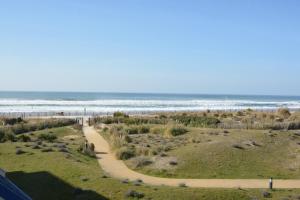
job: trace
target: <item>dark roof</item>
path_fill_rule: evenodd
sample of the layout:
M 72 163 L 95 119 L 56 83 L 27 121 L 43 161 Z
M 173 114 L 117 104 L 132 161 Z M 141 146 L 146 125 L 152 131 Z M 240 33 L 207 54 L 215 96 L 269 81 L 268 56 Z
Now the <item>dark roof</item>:
M 20 189 L 7 178 L 1 175 L 0 176 L 0 200 L 4 199 L 5 200 L 33 200 L 27 195 Z

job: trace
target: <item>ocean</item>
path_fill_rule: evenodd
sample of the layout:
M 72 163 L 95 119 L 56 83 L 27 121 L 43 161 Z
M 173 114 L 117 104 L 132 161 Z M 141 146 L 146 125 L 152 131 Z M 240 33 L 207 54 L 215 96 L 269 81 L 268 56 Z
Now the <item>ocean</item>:
M 211 95 L 189 94 L 154 94 L 132 93 L 93 93 L 71 92 L 0 92 L 0 114 L 37 113 L 58 113 L 62 112 L 67 115 L 82 114 L 109 114 L 118 111 L 129 113 L 171 112 L 182 111 L 201 111 L 209 109 L 212 110 L 239 110 L 251 108 L 257 110 L 274 110 L 281 107 L 286 107 L 292 110 L 300 110 L 300 96 L 273 96 L 251 95 Z

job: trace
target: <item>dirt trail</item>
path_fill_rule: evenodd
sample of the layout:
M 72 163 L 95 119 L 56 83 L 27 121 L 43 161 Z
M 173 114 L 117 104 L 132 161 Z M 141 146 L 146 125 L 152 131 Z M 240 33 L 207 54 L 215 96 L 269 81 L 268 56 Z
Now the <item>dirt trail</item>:
M 89 143 L 94 143 L 97 154 L 98 161 L 101 166 L 103 170 L 111 176 L 118 179 L 129 179 L 131 182 L 137 179 L 141 179 L 145 184 L 155 185 L 159 186 L 162 185 L 173 186 L 177 186 L 182 183 L 189 187 L 208 188 L 268 188 L 268 180 L 258 179 L 184 179 L 162 178 L 145 175 L 134 171 L 130 169 L 125 165 L 123 161 L 117 160 L 114 155 L 110 150 L 109 145 L 103 137 L 92 127 L 90 127 L 85 124 L 83 128 L 84 133 Z M 300 188 L 300 180 L 274 180 L 274 188 Z

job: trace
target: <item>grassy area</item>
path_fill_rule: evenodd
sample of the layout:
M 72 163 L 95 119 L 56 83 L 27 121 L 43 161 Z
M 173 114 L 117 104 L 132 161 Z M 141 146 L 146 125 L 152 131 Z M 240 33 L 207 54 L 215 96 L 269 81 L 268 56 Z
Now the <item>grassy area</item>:
M 291 113 L 288 109 L 284 108 L 280 108 L 275 112 L 265 112 L 255 111 L 250 109 L 241 111 L 228 112 L 222 111 L 212 111 L 208 110 L 204 112 L 172 113 L 165 113 L 149 115 L 139 116 L 129 116 L 123 113 L 116 113 L 112 116 L 99 117 L 95 117 L 91 122 L 97 125 L 98 123 L 110 124 L 143 125 L 146 124 L 161 124 L 165 125 L 171 123 L 181 124 L 190 127 L 213 128 L 240 129 L 255 129 L 262 130 L 267 129 L 282 130 L 287 129 L 291 130 L 300 129 L 300 111 Z
M 181 138 L 182 144 L 177 146 L 175 142 L 167 142 L 168 146 L 174 143 L 170 151 L 166 152 L 164 156 L 160 160 L 172 157 L 176 157 L 176 167 L 169 166 L 158 168 L 155 163 L 135 168 L 135 170 L 148 174 L 165 177 L 190 178 L 267 178 L 271 177 L 283 179 L 300 179 L 300 159 L 299 155 L 300 147 L 300 137 L 291 132 L 274 131 L 270 134 L 268 131 L 246 130 L 232 130 L 228 133 L 224 134 L 223 130 L 213 129 L 193 129 L 189 134 Z M 132 168 L 132 159 L 125 162 Z
M 16 135 L 18 135 L 24 133 L 29 133 L 27 132 L 42 130 L 50 128 L 61 127 L 70 125 L 74 125 L 77 121 L 70 119 L 30 119 L 25 120 L 21 118 L 0 118 L 0 142 L 4 142 L 8 140 L 11 141 L 16 141 Z
M 209 124 L 211 120 L 204 120 L 203 116 L 197 118 L 195 113 L 190 115 L 180 114 L 173 123 L 163 124 L 159 124 L 143 123 L 135 125 L 124 123 L 110 124 L 101 130 L 102 135 L 108 140 L 119 159 L 123 159 L 130 168 L 143 173 L 163 177 L 187 178 L 255 178 L 296 179 L 300 179 L 300 131 L 283 129 L 281 130 L 259 129 L 239 129 L 207 128 L 195 127 L 195 124 Z M 279 110 L 277 115 L 284 117 L 289 120 L 293 120 L 297 118 L 297 113 L 290 114 L 287 110 Z M 250 111 L 236 112 L 235 115 L 242 116 L 254 116 L 256 112 Z M 209 119 L 213 116 L 221 116 L 209 112 Z M 136 115 L 133 120 L 141 122 Z M 266 113 L 265 119 L 273 113 Z M 168 116 L 161 118 L 164 120 L 168 119 Z M 125 119 L 131 119 L 127 115 Z M 147 130 L 141 132 L 140 129 Z
M 111 178 L 102 171 L 95 159 L 80 153 L 77 150 L 84 140 L 81 131 L 68 127 L 55 128 L 33 132 L 30 136 L 33 141 L 42 134 L 54 134 L 58 138 L 52 143 L 45 141 L 40 145 L 41 149 L 32 149 L 33 142 L 10 142 L 0 143 L 0 166 L 8 171 L 8 175 L 11 179 L 34 199 L 51 200 L 55 199 L 59 200 L 78 199 L 90 200 L 105 199 L 131 199 L 124 196 L 130 189 L 144 194 L 144 199 L 159 199 L 157 200 L 179 199 L 225 200 L 227 199 L 236 200 L 249 200 L 254 198 L 261 199 L 263 190 L 213 189 L 174 188 L 162 186 L 160 187 L 155 187 L 143 185 L 137 186 L 132 183 L 123 183 L 119 180 Z M 273 199 L 280 199 L 284 198 L 291 199 L 296 199 L 300 193 L 300 190 L 276 190 L 272 192 Z M 65 144 L 66 148 L 69 153 L 59 151 L 56 144 Z M 52 147 L 52 152 L 42 152 L 42 149 Z M 17 149 L 21 149 L 25 152 L 19 155 L 15 154 Z
M 132 142 L 136 149 L 144 148 L 145 155 L 137 155 L 137 157 L 126 161 L 127 165 L 132 168 L 143 173 L 150 174 L 155 176 L 185 178 L 267 178 L 271 177 L 283 179 L 300 179 L 300 159 L 299 155 L 300 147 L 300 137 L 296 131 L 272 131 L 272 132 L 260 130 L 234 130 L 226 131 L 218 129 L 209 129 L 189 128 L 190 132 L 184 135 L 172 138 L 166 138 L 153 134 L 131 136 Z M 140 157 L 147 158 L 153 163 L 145 165 L 141 164 L 136 164 Z M 151 155 L 152 149 L 162 149 L 158 155 Z M 170 157 L 176 160 L 175 166 L 170 166 Z

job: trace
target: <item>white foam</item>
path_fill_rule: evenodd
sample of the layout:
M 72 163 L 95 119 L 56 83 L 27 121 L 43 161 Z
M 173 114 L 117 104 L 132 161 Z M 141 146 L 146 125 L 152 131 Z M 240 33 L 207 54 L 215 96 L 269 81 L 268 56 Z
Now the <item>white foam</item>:
M 117 100 L 113 99 L 81 101 L 75 100 L 70 101 L 62 100 L 29 100 L 7 99 L 0 99 L 0 112 L 4 113 L 13 112 L 83 112 L 84 108 L 86 108 L 88 112 L 99 112 L 103 113 L 119 111 L 130 112 L 143 112 L 166 111 L 185 111 L 208 110 L 206 109 L 215 110 L 234 110 L 247 109 L 247 108 L 263 110 L 274 109 L 281 107 L 287 107 L 291 109 L 300 109 L 300 101 L 265 101 L 243 100 L 201 100 L 197 99 L 191 100 L 134 100 L 136 99 L 128 100 Z

